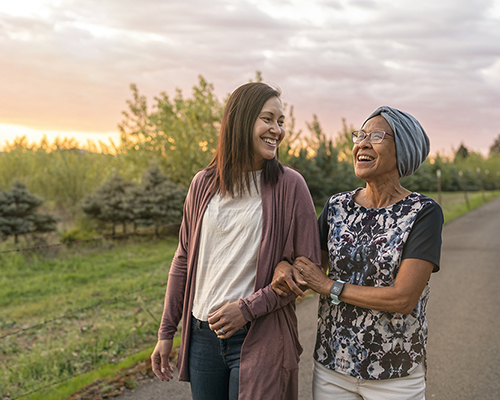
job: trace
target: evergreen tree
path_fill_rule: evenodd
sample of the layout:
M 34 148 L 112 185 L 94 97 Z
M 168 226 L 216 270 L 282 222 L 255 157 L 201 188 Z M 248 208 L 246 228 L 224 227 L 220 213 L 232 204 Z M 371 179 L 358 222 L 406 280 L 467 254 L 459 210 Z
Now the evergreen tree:
M 338 132 L 337 137 L 335 142 L 335 146 L 339 154 L 339 158 L 343 161 L 347 161 L 348 163 L 352 163 L 352 152 L 353 146 L 352 133 L 354 130 L 354 125 L 348 125 L 345 119 L 346 118 L 342 118 L 342 130 Z
M 489 150 L 490 150 L 490 156 L 500 154 L 500 134 L 499 134 L 492 145 L 491 146 Z
M 82 203 L 82 209 L 89 217 L 112 225 L 112 235 L 116 235 L 116 224 L 122 224 L 123 228 L 123 232 L 126 232 L 126 223 L 134 220 L 133 212 L 127 201 L 127 192 L 135 186 L 133 182 L 127 182 L 121 177 L 116 175 L 103 184 L 93 193 L 85 198 Z
M 54 231 L 57 229 L 56 224 L 58 219 L 53 216 L 49 214 L 42 214 L 36 213 L 31 216 L 30 220 L 33 223 L 32 228 L 32 233 L 46 233 Z
M 43 200 L 33 195 L 27 190 L 25 185 L 19 182 L 15 182 L 11 191 L 6 191 L 0 192 L 0 232 L 4 237 L 13 236 L 17 245 L 19 236 L 31 233 L 41 233 L 55 231 L 57 219 L 51 215 L 45 214 L 40 214 L 36 212 L 37 208 L 43 204 Z
M 141 226 L 150 226 L 154 225 L 156 237 L 159 237 L 159 227 L 166 224 L 179 223 L 182 219 L 182 212 L 186 191 L 169 181 L 167 176 L 161 173 L 159 167 L 155 166 L 146 171 L 141 186 L 134 189 L 129 192 L 129 207 L 133 209 L 134 221 Z
M 353 189 L 360 184 L 353 171 L 351 156 L 343 154 L 343 158 L 348 157 L 350 159 L 343 160 L 339 160 L 339 151 L 334 145 L 332 140 L 327 139 L 323 131 L 316 115 L 313 115 L 313 121 L 306 124 L 311 134 L 309 138 L 305 139 L 306 145 L 301 147 L 299 153 L 294 157 L 288 157 L 287 164 L 301 173 L 306 181 L 315 204 L 319 205 L 323 205 L 327 198 L 332 195 L 340 192 Z M 347 137 L 344 133 L 344 141 L 346 136 Z
M 454 161 L 455 163 L 458 162 L 465 160 L 469 155 L 469 151 L 462 143 L 457 151 L 456 150 Z

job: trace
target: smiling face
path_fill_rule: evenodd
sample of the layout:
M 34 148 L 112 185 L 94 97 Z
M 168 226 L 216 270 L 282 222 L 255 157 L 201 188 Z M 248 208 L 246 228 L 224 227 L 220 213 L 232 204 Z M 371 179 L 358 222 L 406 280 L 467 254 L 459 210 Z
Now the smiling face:
M 380 144 L 372 144 L 367 137 L 359 143 L 354 144 L 353 150 L 354 166 L 356 176 L 367 182 L 380 183 L 392 180 L 399 180 L 399 173 L 397 167 L 395 140 L 393 137 L 386 135 L 384 139 Z M 368 120 L 362 130 L 368 134 L 373 131 L 380 130 L 395 135 L 386 119 L 379 115 Z
M 276 156 L 276 152 L 285 135 L 284 124 L 284 116 L 281 102 L 279 98 L 273 96 L 266 101 L 259 114 L 254 124 L 253 133 L 253 147 L 255 162 L 259 169 L 262 167 L 264 159 L 271 160 Z

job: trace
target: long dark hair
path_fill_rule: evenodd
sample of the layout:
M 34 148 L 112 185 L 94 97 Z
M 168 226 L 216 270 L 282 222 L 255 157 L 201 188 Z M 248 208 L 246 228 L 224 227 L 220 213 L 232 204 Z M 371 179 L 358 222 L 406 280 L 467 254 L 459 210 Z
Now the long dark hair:
M 277 89 L 260 82 L 252 82 L 240 86 L 231 94 L 225 107 L 221 124 L 218 146 L 214 157 L 207 167 L 212 176 L 212 193 L 220 192 L 222 196 L 229 194 L 233 198 L 235 194 L 242 195 L 246 188 L 250 192 L 250 170 L 255 183 L 257 165 L 255 161 L 253 143 L 253 131 L 254 125 L 265 103 L 272 97 L 280 98 L 281 92 Z M 263 182 L 274 186 L 278 181 L 279 175 L 285 171 L 279 160 L 279 154 L 277 148 L 276 157 L 270 160 L 264 160 L 262 175 Z

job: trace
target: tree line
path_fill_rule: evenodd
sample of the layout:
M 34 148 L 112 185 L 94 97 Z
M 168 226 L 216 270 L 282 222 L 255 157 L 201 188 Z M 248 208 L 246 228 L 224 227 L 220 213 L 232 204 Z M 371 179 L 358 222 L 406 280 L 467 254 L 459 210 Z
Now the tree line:
M 153 221 L 181 220 L 180 207 L 173 206 L 170 217 L 151 214 L 157 207 L 152 198 L 178 205 L 181 192 L 185 194 L 192 177 L 209 163 L 215 152 L 225 99 L 221 100 L 215 95 L 213 86 L 200 76 L 188 98 L 178 89 L 172 98 L 164 91 L 154 98 L 151 106 L 135 85 L 131 85 L 131 99 L 127 100 L 127 108 L 118 126 L 121 136 L 120 144 L 88 143 L 82 147 L 70 139 L 57 140 L 50 145 L 45 139 L 39 144 L 29 144 L 25 138 L 17 138 L 13 143 L 5 145 L 0 157 L 0 190 L 10 190 L 16 181 L 23 183 L 28 191 L 46 199 L 42 207 L 60 219 L 59 225 L 65 232 L 88 217 L 99 222 L 98 228 L 109 228 L 114 232 L 119 224 L 125 231 L 128 224 L 145 227 Z M 335 135 L 327 135 L 316 115 L 306 125 L 307 133 L 296 127 L 293 106 L 285 104 L 285 122 L 286 136 L 280 148 L 280 158 L 283 163 L 296 169 L 304 176 L 316 205 L 322 205 L 328 196 L 364 185 L 354 174 L 352 163 L 352 142 L 350 132 L 355 128 L 344 120 L 342 130 Z M 413 176 L 402 178 L 402 185 L 412 191 L 435 192 L 438 184 L 437 175 L 440 174 L 441 190 L 446 191 L 500 189 L 500 134 L 492 145 L 488 157 L 462 146 L 450 157 L 438 155 L 426 160 Z M 167 192 L 176 194 L 169 198 Z

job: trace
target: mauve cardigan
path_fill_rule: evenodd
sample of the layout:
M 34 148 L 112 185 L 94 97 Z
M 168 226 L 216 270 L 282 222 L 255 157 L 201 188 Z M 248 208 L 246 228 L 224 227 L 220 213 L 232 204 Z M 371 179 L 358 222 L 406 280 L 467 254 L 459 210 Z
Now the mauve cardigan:
M 295 313 L 295 295 L 280 297 L 270 287 L 275 266 L 282 260 L 292 261 L 299 256 L 304 256 L 319 265 L 321 260 L 318 229 L 315 210 L 308 188 L 302 176 L 291 168 L 284 167 L 285 171 L 280 176 L 278 183 L 272 187 L 261 182 L 262 206 L 262 236 L 258 254 L 254 294 L 239 301 L 239 306 L 245 318 L 252 323 L 241 349 L 239 400 L 272 399 L 294 400 L 298 398 L 298 362 L 302 350 L 298 338 L 297 320 Z M 182 316 L 182 334 L 177 366 L 179 370 L 179 381 L 189 381 L 189 344 L 191 325 L 191 313 L 195 290 L 196 272 L 201 225 L 205 210 L 211 198 L 210 183 L 207 173 L 204 169 L 193 178 L 185 203 L 183 220 L 179 234 L 179 244 L 170 268 L 162 320 L 159 332 L 159 339 L 173 339 Z

